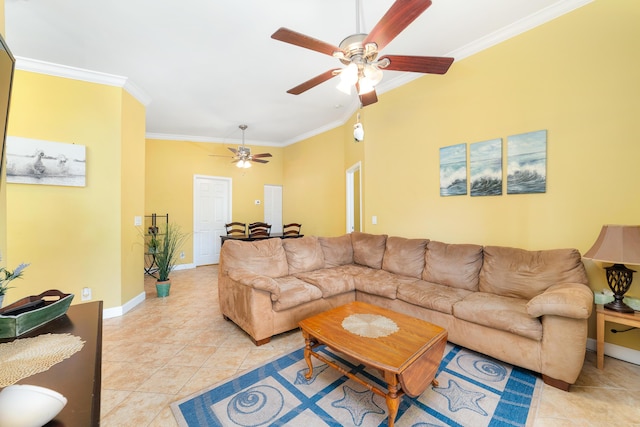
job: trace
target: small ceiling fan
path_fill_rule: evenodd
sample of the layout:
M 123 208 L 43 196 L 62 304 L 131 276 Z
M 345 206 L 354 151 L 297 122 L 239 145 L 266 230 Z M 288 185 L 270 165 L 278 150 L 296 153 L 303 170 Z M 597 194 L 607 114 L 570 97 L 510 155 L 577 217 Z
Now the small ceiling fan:
M 244 124 L 238 126 L 242 131 L 242 145 L 237 148 L 227 147 L 235 156 L 220 156 L 223 157 L 230 157 L 234 159 L 231 163 L 236 163 L 236 166 L 240 168 L 251 168 L 251 162 L 262 163 L 268 163 L 268 160 L 264 160 L 263 158 L 273 156 L 269 153 L 251 154 L 251 149 L 245 145 L 244 133 L 248 126 Z M 218 155 L 210 155 L 215 156 L 221 157 Z
M 455 59 L 448 57 L 389 55 L 378 58 L 378 53 L 432 4 L 432 0 L 396 0 L 390 8 L 374 27 L 369 34 L 357 33 L 349 36 L 336 46 L 283 27 L 277 30 L 271 37 L 276 40 L 295 45 L 335 57 L 348 67 L 329 70 L 287 91 L 292 94 L 298 95 L 338 75 L 342 78 L 338 88 L 345 92 L 355 85 L 363 107 L 377 102 L 375 87 L 382 79 L 382 69 L 433 74 L 445 74 Z M 358 5 L 360 0 L 356 0 L 356 8 Z

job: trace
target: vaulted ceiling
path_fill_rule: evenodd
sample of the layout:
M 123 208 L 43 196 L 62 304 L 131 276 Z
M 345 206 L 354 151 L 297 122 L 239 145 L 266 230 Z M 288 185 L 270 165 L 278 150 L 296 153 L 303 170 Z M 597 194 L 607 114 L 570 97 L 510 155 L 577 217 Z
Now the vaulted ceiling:
M 238 142 L 241 138 L 240 124 L 247 124 L 246 139 L 247 144 L 284 146 L 342 124 L 360 107 L 357 95 L 346 95 L 336 89 L 337 78 L 327 81 L 299 95 L 287 94 L 287 90 L 327 70 L 343 65 L 335 58 L 269 38 L 281 26 L 336 45 L 359 27 L 363 33 L 369 32 L 395 1 L 384 0 L 356 0 L 228 0 L 190 0 L 181 2 L 161 0 L 5 0 L 6 39 L 21 69 L 32 60 L 127 77 L 149 101 L 147 108 L 147 133 L 149 137 L 227 142 Z M 581 6 L 591 0 L 434 0 L 432 5 L 383 49 L 382 54 L 432 56 L 452 56 L 457 61 Z M 379 95 L 416 78 L 446 79 L 447 75 L 431 75 L 386 71 L 377 91 Z

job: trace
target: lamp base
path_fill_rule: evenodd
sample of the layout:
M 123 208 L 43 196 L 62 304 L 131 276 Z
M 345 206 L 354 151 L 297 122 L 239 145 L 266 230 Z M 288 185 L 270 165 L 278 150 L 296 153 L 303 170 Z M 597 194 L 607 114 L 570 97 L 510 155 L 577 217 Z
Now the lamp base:
M 622 301 L 620 300 L 615 300 L 611 302 L 604 305 L 605 308 L 611 310 L 624 313 L 634 313 L 634 310 Z
M 615 264 L 612 266 L 605 268 L 608 285 L 614 294 L 614 301 L 607 304 L 605 304 L 605 308 L 615 311 L 625 313 L 634 313 L 633 309 L 623 302 L 624 295 L 630 288 L 632 281 L 632 277 L 635 270 L 632 270 L 621 264 Z

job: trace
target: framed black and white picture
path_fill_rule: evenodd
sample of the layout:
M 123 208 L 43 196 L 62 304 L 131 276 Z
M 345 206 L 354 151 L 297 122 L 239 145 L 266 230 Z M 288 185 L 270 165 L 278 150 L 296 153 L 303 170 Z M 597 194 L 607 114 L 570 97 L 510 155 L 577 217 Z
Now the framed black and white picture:
M 82 145 L 39 140 L 9 136 L 7 140 L 7 183 L 36 184 L 82 187 L 86 186 L 86 147 Z

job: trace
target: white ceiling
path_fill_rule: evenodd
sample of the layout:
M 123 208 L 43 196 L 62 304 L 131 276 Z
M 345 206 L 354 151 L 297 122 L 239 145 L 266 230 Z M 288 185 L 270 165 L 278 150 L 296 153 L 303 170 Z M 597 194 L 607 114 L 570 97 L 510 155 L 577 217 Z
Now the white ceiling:
M 300 95 L 290 95 L 285 91 L 341 63 L 332 57 L 271 39 L 270 35 L 281 26 L 336 45 L 345 37 L 356 32 L 356 0 L 182 0 L 5 0 L 6 39 L 19 64 L 34 60 L 127 77 L 150 101 L 147 106 L 147 137 L 204 141 L 236 142 L 241 139 L 240 124 L 247 123 L 246 142 L 250 144 L 284 146 L 342 124 L 355 112 L 359 105 L 356 95 L 348 96 L 335 89 L 336 80 L 330 80 Z M 451 56 L 459 60 L 583 5 L 592 0 L 433 0 L 433 4 L 381 52 L 387 54 L 434 56 Z M 361 32 L 369 32 L 391 5 L 394 0 L 361 0 Z M 383 81 L 378 87 L 378 95 L 421 76 L 421 74 L 385 71 Z M 446 79 L 447 74 L 423 77 Z

